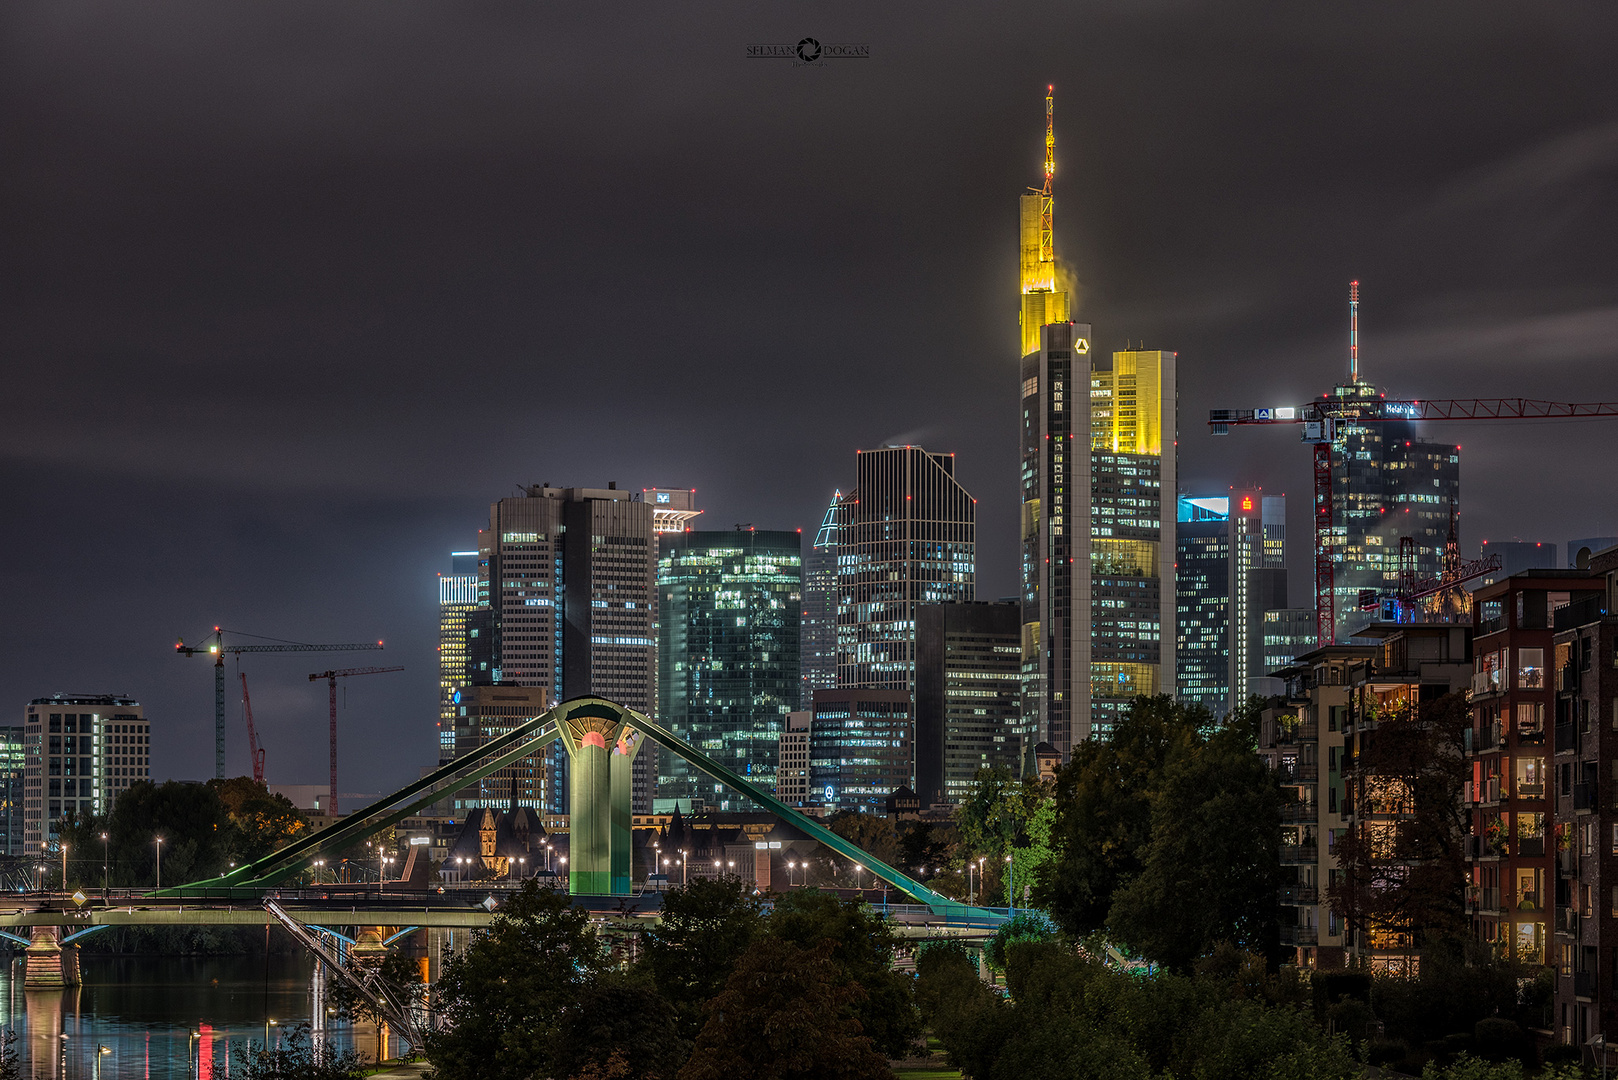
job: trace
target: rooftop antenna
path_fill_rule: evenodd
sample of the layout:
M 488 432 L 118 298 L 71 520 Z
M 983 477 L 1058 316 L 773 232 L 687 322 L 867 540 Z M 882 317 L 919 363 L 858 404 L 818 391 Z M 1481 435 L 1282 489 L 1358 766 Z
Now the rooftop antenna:
M 1047 130 L 1045 144 L 1044 183 L 1042 191 L 1041 216 L 1041 262 L 1053 262 L 1052 189 L 1055 168 L 1054 163 L 1053 84 L 1048 84 L 1046 103 L 1047 109 Z
M 1351 282 L 1350 305 L 1350 382 L 1356 384 L 1360 381 L 1358 349 L 1358 280 Z

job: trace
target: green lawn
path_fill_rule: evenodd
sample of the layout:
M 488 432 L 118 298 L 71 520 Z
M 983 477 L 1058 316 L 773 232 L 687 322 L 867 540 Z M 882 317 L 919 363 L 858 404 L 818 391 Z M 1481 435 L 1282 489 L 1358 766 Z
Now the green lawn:
M 941 1069 L 927 1068 L 901 1068 L 895 1070 L 896 1076 L 903 1080 L 961 1080 L 961 1074 L 958 1070 L 945 1068 Z

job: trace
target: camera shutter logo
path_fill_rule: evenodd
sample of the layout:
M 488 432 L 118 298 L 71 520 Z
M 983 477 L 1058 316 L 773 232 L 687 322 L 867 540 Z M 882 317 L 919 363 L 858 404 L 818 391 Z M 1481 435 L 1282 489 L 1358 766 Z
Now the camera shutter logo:
M 796 54 L 804 63 L 809 63 L 821 58 L 821 45 L 815 38 L 805 37 L 796 45 Z

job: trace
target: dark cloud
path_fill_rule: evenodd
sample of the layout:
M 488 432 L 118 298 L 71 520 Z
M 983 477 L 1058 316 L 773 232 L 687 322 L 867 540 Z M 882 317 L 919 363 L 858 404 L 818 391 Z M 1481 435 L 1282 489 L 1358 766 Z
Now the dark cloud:
M 8 605 L 0 683 L 13 707 L 53 689 L 129 691 L 178 735 L 157 740 L 159 770 L 200 776 L 210 763 L 208 673 L 168 654 L 171 637 L 215 624 L 298 639 L 384 637 L 409 673 L 352 690 L 345 786 L 381 788 L 431 760 L 434 573 L 474 538 L 487 502 L 522 482 L 694 485 L 713 522 L 813 528 L 833 487 L 851 484 L 854 449 L 902 437 L 957 454 L 958 472 L 979 501 L 984 595 L 1014 589 L 1016 195 L 1039 176 L 1043 84 L 1058 84 L 1057 237 L 1100 345 L 1176 348 L 1181 359 L 1181 476 L 1197 491 L 1246 481 L 1301 494 L 1308 456 L 1279 433 L 1201 434 L 1206 408 L 1301 401 L 1344 373 L 1347 280 L 1362 280 L 1365 368 L 1394 395 L 1618 398 L 1613 376 L 1618 100 L 1610 74 L 1618 17 L 1604 4 L 1384 3 L 1291 9 L 1255 3 L 639 5 L 575 9 L 536 3 L 102 3 L 10 3 L 0 15 L 0 341 L 6 374 L 0 462 L 12 522 L 0 560 Z M 1462 444 L 1465 538 L 1615 533 L 1606 424 L 1444 428 Z M 272 777 L 319 782 L 322 703 L 299 665 L 259 664 Z M 807 69 L 743 57 L 744 44 L 804 37 L 870 43 L 872 58 Z

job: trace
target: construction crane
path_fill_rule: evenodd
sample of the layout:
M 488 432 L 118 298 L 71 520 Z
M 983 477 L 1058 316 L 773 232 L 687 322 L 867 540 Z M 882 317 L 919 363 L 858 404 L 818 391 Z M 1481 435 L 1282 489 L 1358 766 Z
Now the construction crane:
M 1336 618 L 1334 561 L 1331 540 L 1333 524 L 1332 499 L 1333 446 L 1340 426 L 1424 420 L 1544 420 L 1618 417 L 1618 402 L 1568 403 L 1519 398 L 1424 400 L 1389 400 L 1366 389 L 1366 394 L 1339 393 L 1301 406 L 1209 411 L 1210 434 L 1227 435 L 1234 426 L 1302 425 L 1302 441 L 1314 448 L 1314 504 L 1316 581 L 1317 643 L 1321 647 L 1334 643 Z M 1350 306 L 1350 386 L 1338 390 L 1360 388 L 1357 326 L 1358 282 L 1351 283 Z
M 242 696 L 248 737 L 253 778 L 256 783 L 264 784 L 264 750 L 258 746 L 248 691 L 246 673 L 239 673 L 242 686 Z
M 334 817 L 338 814 L 337 777 L 337 678 L 403 671 L 404 667 L 364 667 L 330 670 L 318 673 L 311 673 L 308 677 L 311 682 L 326 679 L 329 685 L 330 719 L 329 739 L 330 743 L 330 782 L 328 814 Z
M 284 641 L 277 639 L 259 638 L 274 644 L 241 645 L 225 644 L 222 634 L 227 633 L 216 625 L 210 643 L 188 646 L 182 638 L 176 642 L 175 649 L 178 654 L 189 657 L 200 654 L 215 656 L 215 779 L 223 779 L 225 771 L 225 727 L 224 658 L 227 653 L 238 656 L 243 653 L 363 651 L 383 649 L 383 643 L 313 644 Z M 229 633 L 250 637 L 260 636 L 231 631 Z

